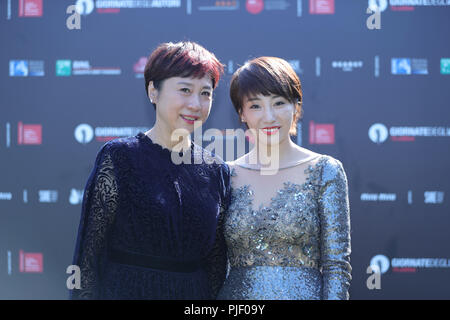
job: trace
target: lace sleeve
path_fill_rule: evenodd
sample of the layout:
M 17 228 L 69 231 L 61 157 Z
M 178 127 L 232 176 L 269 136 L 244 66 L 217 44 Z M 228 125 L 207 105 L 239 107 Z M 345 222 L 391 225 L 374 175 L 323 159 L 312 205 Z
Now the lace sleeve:
M 118 187 L 115 172 L 115 168 L 112 159 L 110 144 L 106 143 L 97 155 L 95 165 L 89 177 L 85 188 L 82 205 L 81 219 L 79 227 L 73 264 L 80 267 L 81 275 L 81 289 L 72 289 L 70 296 L 71 299 L 99 299 L 99 288 L 102 266 L 105 256 L 109 230 L 115 215 L 118 199 Z
M 350 210 L 349 206 L 347 178 L 341 162 L 332 158 L 323 167 L 319 199 L 319 211 L 321 227 L 321 263 L 323 278 L 323 299 L 349 299 L 349 295 L 348 290 L 350 285 L 351 277 L 350 252 L 351 254 L 350 229 Z
M 227 165 L 223 165 L 223 168 L 220 179 L 221 185 L 221 198 L 220 213 L 217 224 L 215 242 L 212 250 L 207 259 L 207 269 L 211 292 L 211 299 L 216 299 L 217 296 L 225 280 L 227 271 L 227 250 L 224 235 L 224 217 L 228 209 L 231 197 L 230 176 L 230 172 Z

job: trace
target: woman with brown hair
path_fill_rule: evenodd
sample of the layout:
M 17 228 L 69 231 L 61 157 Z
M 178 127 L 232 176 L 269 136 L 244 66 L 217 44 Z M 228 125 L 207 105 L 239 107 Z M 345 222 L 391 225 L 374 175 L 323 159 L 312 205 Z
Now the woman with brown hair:
M 350 216 L 347 179 L 342 163 L 330 156 L 316 153 L 296 145 L 289 137 L 296 133 L 296 126 L 302 110 L 302 90 L 300 80 L 286 60 L 273 57 L 259 57 L 246 63 L 234 73 L 231 81 L 230 96 L 236 111 L 252 132 L 255 145 L 250 152 L 232 162 L 228 163 L 232 171 L 232 190 L 231 203 L 224 221 L 224 229 L 230 267 L 229 275 L 217 299 L 289 299 L 348 299 L 351 276 L 350 253 Z

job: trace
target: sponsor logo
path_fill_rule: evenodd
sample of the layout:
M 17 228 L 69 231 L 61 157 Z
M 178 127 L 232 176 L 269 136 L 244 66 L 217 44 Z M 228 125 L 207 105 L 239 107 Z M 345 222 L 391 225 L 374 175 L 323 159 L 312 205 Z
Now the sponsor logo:
M 72 67 L 71 60 L 57 60 L 56 63 L 56 76 L 71 76 L 72 72 Z
M 77 205 L 82 203 L 83 196 L 84 192 L 84 190 L 72 189 L 71 188 L 69 199 L 69 203 L 73 205 Z
M 181 0 L 132 0 L 134 1 L 126 0 L 96 0 L 95 2 L 92 0 L 77 0 L 76 4 L 77 12 L 83 15 L 87 15 L 91 14 L 96 7 L 98 13 L 119 13 L 120 9 L 133 8 L 143 9 L 148 8 L 181 8 Z
M 391 10 L 396 11 L 409 11 L 414 10 L 415 5 L 416 6 L 448 6 L 450 5 L 450 1 L 448 0 L 390 0 L 389 3 L 391 7 Z
M 92 0 L 77 0 L 76 4 L 76 8 L 77 12 L 81 15 L 87 15 L 92 13 L 94 9 L 94 1 Z
M 16 76 L 21 76 L 25 77 L 28 76 L 28 61 L 24 60 L 10 60 L 9 70 L 9 74 L 11 77 Z
M 389 260 L 386 256 L 382 255 L 376 255 L 371 259 L 370 264 L 371 267 L 379 268 L 379 269 L 382 274 L 386 272 L 389 268 L 390 264 Z
M 38 145 L 42 144 L 42 125 L 38 124 L 24 124 L 20 121 L 18 124 L 18 144 L 21 145 Z
M 102 75 L 107 75 L 105 76 L 114 75 L 121 75 L 121 69 L 117 67 L 92 67 L 89 61 L 85 60 L 56 60 L 56 76 L 71 76 L 69 75 L 78 76 L 82 76 L 82 75 L 86 76 L 93 75 L 91 76 Z
M 415 141 L 415 136 L 429 137 L 446 136 L 450 136 L 450 127 L 444 128 L 446 127 L 392 127 L 388 130 L 391 136 L 391 140 L 396 141 Z
M 19 271 L 22 273 L 42 273 L 43 271 L 43 254 L 41 253 L 27 253 L 20 249 L 19 254 Z
M 353 71 L 353 69 L 358 68 L 362 68 L 363 64 L 363 61 L 332 61 L 332 68 L 342 69 L 342 71 L 349 72 Z
M 394 193 L 362 193 L 360 198 L 362 202 L 363 201 L 392 201 L 390 202 L 396 201 L 397 197 L 398 196 Z
M 205 5 L 200 5 L 198 8 L 199 11 L 231 11 L 238 10 L 239 8 L 239 1 L 237 0 L 230 0 L 226 1 L 202 1 L 205 2 Z M 210 3 L 213 2 L 213 4 Z
M 450 74 L 450 58 L 441 58 L 440 63 L 440 73 L 442 74 L 446 74 L 446 75 Z
M 258 14 L 262 12 L 263 10 L 268 11 L 283 10 L 283 11 L 288 9 L 291 5 L 288 1 L 284 0 L 246 0 L 246 9 L 249 13 L 254 14 Z
M 89 61 L 82 61 L 74 60 L 72 64 L 72 74 L 75 75 L 119 75 L 121 74 L 121 70 L 120 68 L 94 67 L 91 66 Z
M 379 144 L 385 142 L 390 135 L 392 141 L 401 142 L 408 142 L 415 141 L 415 137 L 450 137 L 450 127 L 391 127 L 388 129 L 385 125 L 380 123 L 377 123 L 372 125 L 369 129 L 369 137 L 372 142 Z
M 428 64 L 427 59 L 421 59 L 399 58 L 391 58 L 391 73 L 395 75 L 401 75 L 422 74 L 428 74 Z
M 383 124 L 380 123 L 376 123 L 371 126 L 368 133 L 370 140 L 378 144 L 384 142 L 388 137 L 388 131 L 387 127 Z
M 321 124 L 315 123 L 312 121 L 310 121 L 309 126 L 309 144 L 334 144 L 335 142 L 335 128 L 334 124 Z
M 410 272 L 414 273 L 419 269 L 444 268 L 450 268 L 450 259 L 444 258 L 392 258 L 390 261 L 387 256 L 379 254 L 373 257 L 370 262 L 370 266 L 378 267 L 382 274 L 387 272 L 391 266 L 393 272 Z
M 309 0 L 309 13 L 312 14 L 334 14 L 335 12 L 335 7 L 334 0 Z
M 410 74 L 412 73 L 411 68 L 411 59 L 403 58 L 392 58 L 391 61 L 391 73 L 394 74 Z
M 450 0 L 389 0 L 390 9 L 393 11 L 412 11 L 417 6 L 450 6 Z M 381 11 L 385 11 L 388 6 L 388 0 L 368 0 L 369 7 L 373 12 L 377 9 Z
M 291 5 L 288 1 L 284 0 L 266 0 L 265 3 L 265 7 L 264 9 L 269 11 L 276 10 L 287 10 L 290 6 Z
M 249 13 L 253 14 L 257 14 L 261 13 L 264 8 L 264 1 L 262 0 L 246 0 L 246 9 Z
M 43 14 L 43 0 L 19 0 L 19 17 L 41 17 Z
M 442 191 L 425 191 L 424 194 L 424 203 L 429 204 L 439 204 L 443 203 L 444 199 L 444 192 Z
M 0 192 L 0 200 L 11 200 L 12 198 L 12 193 L 8 192 Z
M 75 138 L 79 143 L 84 144 L 88 143 L 93 140 L 94 135 L 94 131 L 92 127 L 88 124 L 80 124 L 75 128 L 74 133 Z
M 57 202 L 58 198 L 58 191 L 54 190 L 39 190 L 39 202 L 42 203 L 53 203 Z
M 135 136 L 139 131 L 143 132 L 148 131 L 149 128 L 143 127 L 96 127 L 95 129 L 91 126 L 87 124 L 79 124 L 75 129 L 74 136 L 77 141 L 82 144 L 86 144 L 92 141 L 95 137 L 96 141 L 103 142 L 109 141 L 118 138 Z
M 9 65 L 9 73 L 10 77 L 17 77 L 38 76 L 45 76 L 44 65 L 44 61 L 40 60 L 10 60 Z
M 380 11 L 379 12 L 385 11 L 388 6 L 388 0 L 369 0 L 368 3 L 369 9 L 374 12 Z

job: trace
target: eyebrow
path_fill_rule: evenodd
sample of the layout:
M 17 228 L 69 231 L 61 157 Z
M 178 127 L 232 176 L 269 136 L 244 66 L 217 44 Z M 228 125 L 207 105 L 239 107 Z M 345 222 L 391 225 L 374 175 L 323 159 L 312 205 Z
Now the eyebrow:
M 186 82 L 180 81 L 182 82 L 178 82 L 177 85 L 184 85 L 188 86 L 193 87 L 193 84 L 188 82 Z M 203 86 L 202 89 L 207 89 L 211 90 L 212 88 L 211 86 L 207 85 L 208 86 Z
M 248 102 L 260 100 L 259 98 L 255 97 L 250 97 L 252 98 L 248 98 L 247 101 Z M 282 96 L 276 95 L 275 95 L 270 99 L 282 98 Z

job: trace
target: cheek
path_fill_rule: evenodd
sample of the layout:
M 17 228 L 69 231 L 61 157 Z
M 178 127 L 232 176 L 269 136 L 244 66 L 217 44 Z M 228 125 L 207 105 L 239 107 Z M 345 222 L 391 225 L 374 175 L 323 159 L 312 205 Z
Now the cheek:
M 208 116 L 210 112 L 212 105 L 212 101 L 207 101 L 209 102 L 205 102 L 202 107 L 202 115 L 204 116 Z
M 211 108 L 206 105 L 202 105 L 202 107 L 200 111 L 200 117 L 203 122 L 206 121 L 206 120 L 209 116 Z
M 284 108 L 280 110 L 278 114 L 278 118 L 281 119 L 279 120 L 285 123 L 289 123 L 293 121 L 294 113 L 294 112 L 293 108 Z
M 260 117 L 260 113 L 249 110 L 244 110 L 242 114 L 246 121 L 249 126 L 251 126 L 251 124 L 254 124 L 258 122 Z
M 177 118 L 182 111 L 185 105 L 183 99 L 177 98 L 173 98 L 170 102 L 170 116 L 173 118 Z

